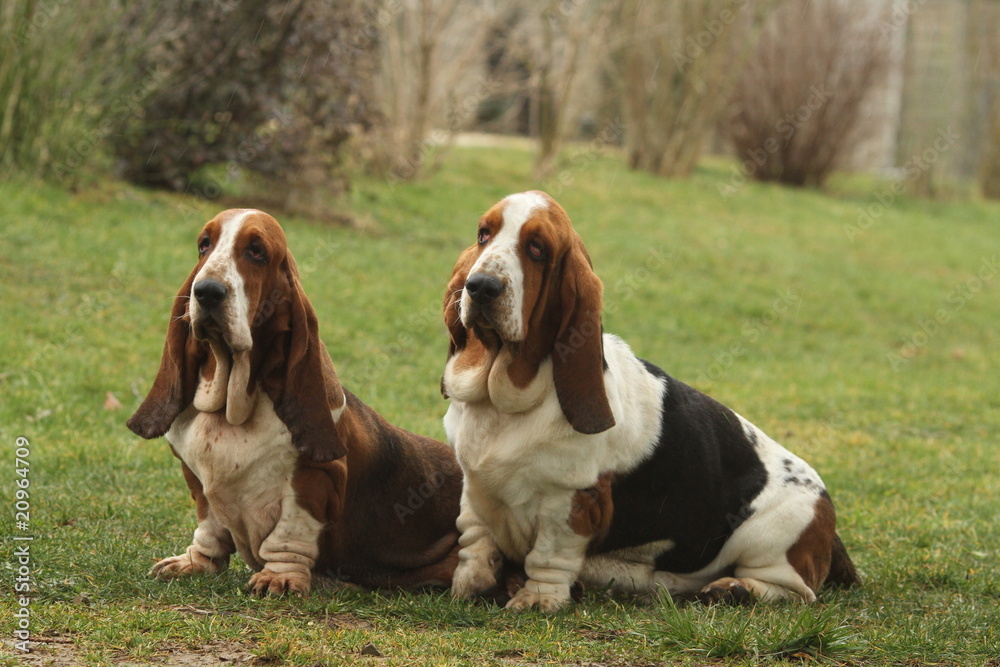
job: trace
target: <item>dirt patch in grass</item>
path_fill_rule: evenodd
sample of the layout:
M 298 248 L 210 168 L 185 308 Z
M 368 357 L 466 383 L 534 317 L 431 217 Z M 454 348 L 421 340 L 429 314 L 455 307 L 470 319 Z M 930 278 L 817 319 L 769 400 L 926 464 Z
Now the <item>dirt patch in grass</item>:
M 258 660 L 246 647 L 236 642 L 213 641 L 195 649 L 178 645 L 163 647 L 162 661 L 157 657 L 149 662 L 156 664 L 175 665 L 179 666 L 213 664 L 231 664 L 235 665 L 244 664 L 259 664 Z
M 139 659 L 133 659 L 126 655 L 115 655 L 112 661 L 117 665 L 165 665 L 183 667 L 209 665 L 254 665 L 262 663 L 244 646 L 236 642 L 212 641 L 196 648 L 172 643 L 162 645 L 156 655 Z M 32 641 L 32 652 L 18 655 L 21 664 L 37 667 L 75 667 L 85 663 L 86 651 L 69 638 L 63 637 L 39 637 Z
M 324 621 L 328 628 L 337 629 L 346 629 L 369 630 L 374 628 L 373 624 L 352 614 L 340 613 L 335 614 L 329 614 L 325 616 Z

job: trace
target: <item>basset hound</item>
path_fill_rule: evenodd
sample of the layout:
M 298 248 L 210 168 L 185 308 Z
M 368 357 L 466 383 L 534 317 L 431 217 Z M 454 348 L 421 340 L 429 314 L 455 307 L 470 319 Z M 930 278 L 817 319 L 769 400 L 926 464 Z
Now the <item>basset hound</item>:
M 300 284 L 298 270 L 278 221 L 257 210 L 226 210 L 207 223 L 197 239 L 199 259 L 174 301 L 159 371 L 147 397 L 127 423 L 133 432 L 148 439 L 165 435 L 181 466 L 196 505 L 198 524 L 191 544 L 183 554 L 159 560 L 150 573 L 158 578 L 212 572 L 225 568 L 234 551 L 255 571 L 248 584 L 255 594 L 308 593 L 314 582 L 338 579 L 365 587 L 448 586 L 457 561 L 457 517 L 462 474 L 448 445 L 396 428 L 342 387 L 319 335 L 317 317 Z
M 734 602 L 791 598 L 811 602 L 825 581 L 848 585 L 858 581 L 855 569 L 836 533 L 834 507 L 817 472 L 738 414 L 638 357 L 621 338 L 602 332 L 602 287 L 583 244 L 562 207 L 544 192 L 526 192 L 505 197 L 479 220 L 477 242 L 461 253 L 444 300 L 444 316 L 450 335 L 449 355 L 442 381 L 442 392 L 451 402 L 443 422 L 465 476 L 458 525 L 461 549 L 451 592 L 462 599 L 493 587 L 503 559 L 523 564 L 528 580 L 506 606 L 556 611 L 568 601 L 573 583 L 647 595 L 662 587 L 671 594 Z

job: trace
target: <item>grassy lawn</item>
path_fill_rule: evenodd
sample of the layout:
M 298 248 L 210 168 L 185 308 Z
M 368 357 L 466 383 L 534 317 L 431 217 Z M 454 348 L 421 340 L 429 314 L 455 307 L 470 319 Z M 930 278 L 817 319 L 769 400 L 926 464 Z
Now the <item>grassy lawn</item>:
M 504 194 L 542 185 L 566 206 L 605 283 L 605 329 L 623 336 L 637 353 L 738 410 L 812 464 L 824 478 L 838 509 L 840 533 L 866 581 L 859 590 L 825 592 L 818 604 L 731 609 L 605 599 L 592 591 L 583 603 L 552 617 L 452 602 L 445 593 L 375 595 L 348 589 L 315 592 L 309 599 L 253 599 L 242 590 L 250 574 L 239 559 L 219 577 L 162 583 L 145 576 L 154 561 L 185 549 L 195 525 L 193 505 L 167 444 L 137 439 L 123 425 L 156 374 L 172 297 L 196 260 L 196 232 L 222 206 L 106 184 L 73 194 L 46 185 L 0 183 L 0 441 L 3 447 L 0 591 L 13 591 L 18 573 L 16 550 L 30 544 L 32 655 L 13 649 L 17 596 L 0 597 L 0 664 L 335 664 L 356 659 L 371 664 L 799 664 L 803 661 L 866 665 L 999 665 L 1000 647 L 1000 474 L 1000 319 L 1000 204 L 931 202 L 897 198 L 884 208 L 888 184 L 845 178 L 824 194 L 751 183 L 723 196 L 718 187 L 731 182 L 728 163 L 710 164 L 685 183 L 629 172 L 618 158 L 585 152 L 567 156 L 564 171 L 548 185 L 531 182 L 529 153 L 511 149 L 454 149 L 442 170 L 412 185 L 362 179 L 341 208 L 367 225 L 357 230 L 280 216 L 342 382 L 360 397 L 401 427 L 442 438 L 445 403 L 437 391 L 447 345 L 438 307 L 457 252 L 473 242 L 478 216 Z M 30 526 L 15 526 L 17 437 L 29 439 Z M 108 391 L 124 406 L 105 409 Z

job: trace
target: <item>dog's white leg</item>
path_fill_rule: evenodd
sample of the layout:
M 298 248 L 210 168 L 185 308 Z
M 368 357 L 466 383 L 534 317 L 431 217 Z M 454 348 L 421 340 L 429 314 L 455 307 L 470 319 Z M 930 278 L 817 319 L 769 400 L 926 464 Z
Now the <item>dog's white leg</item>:
M 212 574 L 222 571 L 227 567 L 230 556 L 236 549 L 231 533 L 214 513 L 204 491 L 200 480 L 188 466 L 182 462 L 182 471 L 195 503 L 199 522 L 194 534 L 192 543 L 183 554 L 163 559 L 154 565 L 149 574 L 159 578 L 168 578 L 198 574 Z
M 706 578 L 695 575 L 678 574 L 664 571 L 656 571 L 653 578 L 655 586 L 663 589 L 672 596 L 681 596 L 690 595 L 698 592 L 706 584 Z
M 807 586 L 799 574 L 787 563 L 779 563 L 763 567 L 753 567 L 737 566 L 733 576 L 716 580 L 704 587 L 701 592 L 710 601 L 739 601 L 745 594 L 740 589 L 750 593 L 757 601 L 768 602 L 783 600 L 793 600 L 811 603 L 817 599 L 814 591 Z
M 230 533 L 209 510 L 200 521 L 195 531 L 192 543 L 183 554 L 162 559 L 154 565 L 149 574 L 159 578 L 169 578 L 199 574 L 214 574 L 226 569 L 231 554 L 236 550 Z
M 539 509 L 537 532 L 535 541 L 525 560 L 525 569 L 528 579 L 525 585 L 507 604 L 507 609 L 518 610 L 536 606 L 543 612 L 554 612 L 563 607 L 570 599 L 570 588 L 581 572 L 590 536 L 577 534 L 572 529 L 568 520 L 572 498 L 571 493 L 565 497 L 555 496 L 546 499 Z
M 580 575 L 580 580 L 585 584 L 606 589 L 615 593 L 646 593 L 652 590 L 654 583 L 654 569 L 651 563 L 630 562 L 621 558 L 606 555 L 588 556 L 583 565 Z
M 460 514 L 456 522 L 457 527 L 461 534 L 459 541 L 461 548 L 458 555 L 459 563 L 453 576 L 451 588 L 452 595 L 457 598 L 470 598 L 481 592 L 491 589 L 496 585 L 498 572 L 502 561 L 502 557 L 494 539 L 486 526 L 474 511 L 467 497 L 468 488 L 464 487 L 462 493 Z
M 259 557 L 264 563 L 262 570 L 252 576 L 248 585 L 252 592 L 258 595 L 269 594 L 280 595 L 288 591 L 305 597 L 310 592 L 312 581 L 312 571 L 319 554 L 318 539 L 324 525 L 298 504 L 293 486 L 289 484 L 282 501 L 281 519 L 259 547 Z

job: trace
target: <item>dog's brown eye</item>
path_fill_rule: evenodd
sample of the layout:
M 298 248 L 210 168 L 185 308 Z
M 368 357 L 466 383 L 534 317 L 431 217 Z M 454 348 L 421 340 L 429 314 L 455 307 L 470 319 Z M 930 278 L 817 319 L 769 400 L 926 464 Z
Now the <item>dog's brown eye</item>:
M 541 243 L 533 240 L 528 242 L 526 246 L 527 252 L 531 259 L 538 261 L 542 260 L 544 257 L 544 249 Z
M 207 236 L 200 238 L 198 245 L 199 256 L 202 256 L 206 254 L 211 244 L 211 239 Z
M 484 227 L 479 230 L 478 235 L 478 243 L 481 245 L 486 244 L 490 240 L 491 236 L 490 229 Z
M 247 257 L 248 257 L 255 262 L 261 263 L 265 262 L 267 258 L 265 249 L 262 245 L 256 242 L 253 242 L 247 247 L 246 252 Z

